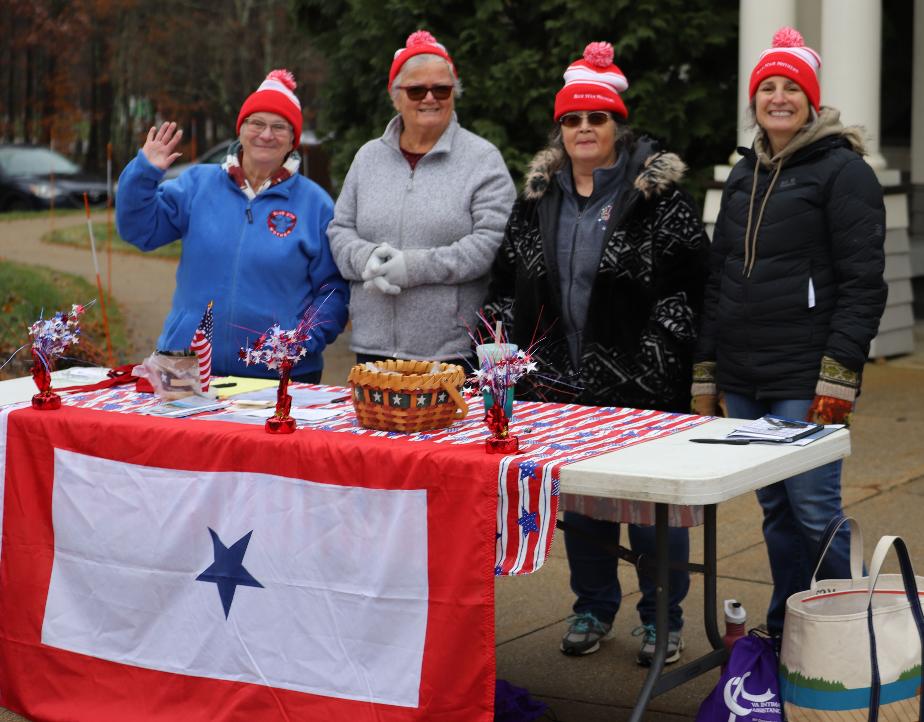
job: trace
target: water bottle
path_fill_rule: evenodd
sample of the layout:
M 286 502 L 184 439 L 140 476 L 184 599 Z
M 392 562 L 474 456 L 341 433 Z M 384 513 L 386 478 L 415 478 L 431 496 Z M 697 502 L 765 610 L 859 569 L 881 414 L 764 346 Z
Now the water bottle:
M 741 603 L 734 599 L 724 600 L 725 624 L 725 632 L 723 636 L 723 643 L 726 650 L 730 655 L 732 647 L 736 640 L 746 635 L 746 611 Z

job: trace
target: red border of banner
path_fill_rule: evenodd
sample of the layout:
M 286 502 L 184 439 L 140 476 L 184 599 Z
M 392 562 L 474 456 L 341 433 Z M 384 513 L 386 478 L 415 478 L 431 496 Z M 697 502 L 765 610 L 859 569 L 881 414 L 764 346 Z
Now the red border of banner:
M 422 719 L 431 722 L 476 722 L 493 719 L 494 667 L 494 534 L 496 522 L 498 458 L 487 456 L 479 445 L 449 446 L 310 430 L 287 436 L 268 436 L 261 427 L 225 423 L 162 419 L 66 407 L 53 413 L 22 409 L 9 415 L 0 586 L 0 704 L 34 719 L 47 721 L 140 722 L 158 720 L 206 722 L 272 718 L 393 722 Z M 41 645 L 41 629 L 54 552 L 51 507 L 54 447 L 133 464 L 206 471 L 243 471 L 267 473 L 325 483 L 387 488 L 426 489 L 428 502 L 429 614 L 418 709 L 331 698 L 256 685 L 166 673 L 118 664 Z

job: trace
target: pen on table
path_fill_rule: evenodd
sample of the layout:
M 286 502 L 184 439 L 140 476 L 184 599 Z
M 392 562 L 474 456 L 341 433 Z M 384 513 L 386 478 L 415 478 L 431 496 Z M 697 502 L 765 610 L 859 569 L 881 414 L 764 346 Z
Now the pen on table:
M 716 444 L 746 445 L 752 442 L 748 439 L 727 439 L 705 438 L 698 438 L 696 439 L 690 439 L 690 441 L 695 443 Z
M 236 382 L 225 382 L 223 383 L 218 383 L 212 384 L 212 388 L 227 388 L 237 386 Z

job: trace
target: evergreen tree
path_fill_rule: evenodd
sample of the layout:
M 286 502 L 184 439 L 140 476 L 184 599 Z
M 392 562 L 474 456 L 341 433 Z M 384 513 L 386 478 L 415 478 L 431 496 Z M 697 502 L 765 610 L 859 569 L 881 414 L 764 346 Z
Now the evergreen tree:
M 461 124 L 497 144 L 516 179 L 520 178 L 528 160 L 546 141 L 552 125 L 553 97 L 563 84 L 562 73 L 570 62 L 580 57 L 587 42 L 607 40 L 615 46 L 615 62 L 629 78 L 630 87 L 624 95 L 633 128 L 661 139 L 666 147 L 681 154 L 703 183 L 714 163 L 725 162 L 735 143 L 738 3 L 732 0 L 585 0 L 578 3 L 559 0 L 481 0 L 446 3 L 425 3 L 408 0 L 293 0 L 298 22 L 327 64 L 327 80 L 322 89 L 320 123 L 322 130 L 335 134 L 331 144 L 334 177 L 342 180 L 358 147 L 380 134 L 394 112 L 385 87 L 393 54 L 413 31 L 425 28 L 447 47 L 455 62 L 464 86 L 464 95 L 456 104 Z

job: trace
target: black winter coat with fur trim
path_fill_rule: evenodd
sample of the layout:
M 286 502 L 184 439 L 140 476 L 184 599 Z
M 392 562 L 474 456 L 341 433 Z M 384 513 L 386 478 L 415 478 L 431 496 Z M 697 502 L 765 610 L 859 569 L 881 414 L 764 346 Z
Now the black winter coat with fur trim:
M 566 269 L 557 268 L 555 246 L 563 190 L 552 176 L 564 161 L 564 150 L 549 148 L 539 153 L 531 163 L 525 190 L 513 206 L 501 248 L 493 266 L 485 316 L 503 320 L 510 340 L 524 349 L 537 340 L 538 371 L 525 377 L 517 394 L 521 397 L 553 401 L 680 411 L 689 410 L 689 377 L 705 283 L 705 254 L 708 240 L 692 200 L 676 185 L 686 168 L 676 154 L 656 152 L 652 141 L 644 138 L 620 152 L 630 152 L 625 185 L 617 195 L 607 225 L 605 243 L 592 289 L 581 347 L 580 369 L 574 369 L 563 333 L 559 274 Z

